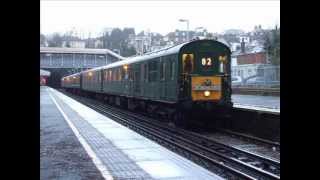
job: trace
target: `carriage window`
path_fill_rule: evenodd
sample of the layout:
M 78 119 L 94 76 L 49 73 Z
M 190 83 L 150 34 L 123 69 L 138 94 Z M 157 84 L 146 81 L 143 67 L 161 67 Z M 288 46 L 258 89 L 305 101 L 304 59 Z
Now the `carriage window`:
M 220 68 L 219 68 L 221 73 L 227 72 L 225 70 L 226 67 L 225 64 L 227 61 L 227 56 L 219 56 L 219 58 Z
M 194 55 L 192 54 L 183 54 L 182 58 L 183 64 L 183 73 L 192 73 L 194 68 Z
M 123 79 L 128 80 L 129 79 L 128 70 L 129 72 L 129 68 L 130 67 L 126 66 L 125 65 L 124 69 L 123 73 L 124 71 L 123 75 L 124 75 Z
M 144 64 L 144 79 L 147 83 L 148 77 L 148 68 L 147 64 Z
M 116 68 L 115 71 L 115 78 L 117 79 L 115 79 L 117 82 L 120 78 L 119 77 L 119 69 Z
M 164 75 L 169 79 L 171 79 L 171 67 L 172 65 L 170 57 L 167 62 L 168 62 L 167 65 L 166 70 L 167 68 L 166 74 L 168 75 Z
M 117 81 L 118 81 L 118 69 L 116 67 L 114 70 L 114 80 Z
M 116 81 L 116 76 L 117 74 L 115 69 L 113 69 L 112 72 L 112 80 L 115 81 Z M 114 72 L 114 73 L 113 74 L 113 72 Z
M 149 67 L 148 65 L 149 74 L 148 79 L 149 77 L 149 82 L 152 82 L 157 80 L 157 75 L 158 61 L 153 61 L 148 63 Z
M 108 81 L 112 81 L 112 71 L 110 69 L 109 72 Z
M 140 65 L 141 73 L 141 80 L 144 81 L 144 70 L 145 72 L 144 68 L 144 64 L 142 64 Z
M 220 73 L 223 73 L 224 71 L 224 63 L 220 62 Z
M 118 68 L 118 81 L 121 81 L 122 77 L 122 68 Z
M 104 79 L 104 80 L 108 80 L 108 71 L 104 71 L 105 74 Z
M 129 77 L 129 81 L 130 79 L 132 82 L 133 78 L 133 71 L 130 67 L 128 70 Z
M 175 72 L 175 63 L 173 60 L 171 67 L 171 80 L 174 80 Z
M 160 78 L 161 80 L 165 80 L 165 65 L 166 63 L 162 61 L 160 65 Z

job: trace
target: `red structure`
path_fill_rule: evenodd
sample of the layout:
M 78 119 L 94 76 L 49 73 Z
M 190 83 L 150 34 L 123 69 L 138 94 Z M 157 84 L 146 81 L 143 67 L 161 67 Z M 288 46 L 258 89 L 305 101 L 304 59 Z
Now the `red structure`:
M 265 52 L 256 52 L 258 53 L 242 54 L 237 56 L 237 61 L 238 65 L 251 64 L 265 64 L 267 63 L 266 59 L 266 55 Z
M 42 86 L 46 85 L 47 81 L 47 77 L 45 76 L 40 76 L 40 85 Z
M 50 72 L 46 71 L 40 69 L 40 86 L 43 86 L 47 84 L 47 80 L 50 75 Z

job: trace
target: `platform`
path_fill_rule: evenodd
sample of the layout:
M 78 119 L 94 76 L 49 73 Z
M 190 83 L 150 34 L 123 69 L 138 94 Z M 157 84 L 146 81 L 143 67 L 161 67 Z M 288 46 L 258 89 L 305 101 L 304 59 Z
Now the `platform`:
M 172 152 L 152 141 L 125 127 L 78 102 L 53 89 L 46 87 L 42 87 L 41 95 L 41 99 L 49 97 L 48 102 L 41 103 L 41 108 L 45 109 L 53 105 L 58 109 L 60 114 L 67 123 L 73 131 L 99 171 L 105 179 L 164 179 L 177 180 L 188 179 L 192 180 L 217 179 L 223 179 L 215 174 L 199 166 L 191 161 Z M 40 122 L 47 121 L 46 116 L 43 116 Z
M 242 95 L 234 94 L 232 95 L 232 99 L 235 108 L 245 109 L 258 111 L 262 111 L 274 113 L 280 113 L 280 97 L 274 96 L 268 96 L 248 95 Z
M 72 180 L 87 179 L 102 180 L 104 179 L 101 174 L 92 161 L 74 133 L 67 123 L 48 93 L 46 88 L 40 87 L 41 98 L 40 101 L 40 179 L 43 180 L 57 179 L 62 180 Z

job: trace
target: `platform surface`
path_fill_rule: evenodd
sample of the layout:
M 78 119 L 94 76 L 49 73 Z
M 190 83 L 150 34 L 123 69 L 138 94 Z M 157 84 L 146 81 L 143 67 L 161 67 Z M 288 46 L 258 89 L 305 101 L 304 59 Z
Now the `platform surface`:
M 46 88 L 40 87 L 40 93 L 41 97 L 40 102 L 40 180 L 47 180 L 55 179 L 64 180 L 72 180 L 87 179 L 102 180 L 104 179 L 79 141 L 64 119 L 63 115 L 61 114 L 46 90 Z
M 265 111 L 276 112 L 280 113 L 280 97 L 274 96 L 267 96 L 249 95 L 245 95 L 233 94 L 232 96 L 232 100 L 234 104 L 234 107 L 238 108 L 255 110 L 260 111 Z
M 152 141 L 125 127 L 78 102 L 53 89 L 44 86 L 40 97 L 50 96 L 50 98 L 73 130 L 91 158 L 105 179 L 161 179 L 180 180 L 184 179 L 201 180 L 224 179 L 181 156 L 172 152 Z M 42 108 L 47 108 L 45 103 Z

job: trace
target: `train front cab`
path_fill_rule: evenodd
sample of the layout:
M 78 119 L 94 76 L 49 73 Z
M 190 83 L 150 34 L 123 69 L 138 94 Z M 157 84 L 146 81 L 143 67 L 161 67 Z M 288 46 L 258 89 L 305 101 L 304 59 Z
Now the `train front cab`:
M 180 70 L 181 74 L 180 85 L 180 98 L 182 107 L 184 111 L 197 110 L 204 110 L 212 112 L 219 112 L 219 114 L 225 113 L 224 111 L 232 107 L 231 98 L 230 69 L 230 51 L 228 47 L 217 41 L 208 41 L 205 40 L 201 41 L 197 41 L 184 46 L 179 53 Z

